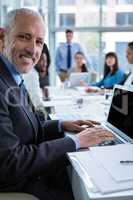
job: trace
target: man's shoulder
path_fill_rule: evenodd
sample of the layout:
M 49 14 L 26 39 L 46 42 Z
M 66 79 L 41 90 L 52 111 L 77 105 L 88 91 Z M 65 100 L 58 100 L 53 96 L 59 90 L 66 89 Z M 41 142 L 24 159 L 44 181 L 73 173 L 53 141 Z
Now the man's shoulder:
M 79 43 L 78 42 L 74 42 L 73 41 L 72 46 L 79 47 L 80 48 L 81 47 Z
M 59 44 L 57 48 L 57 52 L 62 52 L 66 51 L 67 47 L 66 49 L 67 46 L 65 42 L 64 44 L 63 42 Z
M 65 42 L 60 42 L 58 46 L 58 47 L 62 47 L 63 45 L 63 47 L 67 45 L 66 44 Z

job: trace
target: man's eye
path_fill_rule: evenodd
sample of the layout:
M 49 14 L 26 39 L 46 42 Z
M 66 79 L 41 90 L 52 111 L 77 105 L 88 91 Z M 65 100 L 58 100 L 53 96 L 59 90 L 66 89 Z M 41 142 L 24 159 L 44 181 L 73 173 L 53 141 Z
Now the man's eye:
M 37 43 L 38 44 L 42 46 L 43 46 L 43 41 L 38 40 Z
M 28 35 L 18 35 L 18 38 L 22 40 L 29 40 L 30 38 L 30 36 Z
M 24 35 L 18 35 L 18 38 L 21 39 L 26 39 L 26 36 Z

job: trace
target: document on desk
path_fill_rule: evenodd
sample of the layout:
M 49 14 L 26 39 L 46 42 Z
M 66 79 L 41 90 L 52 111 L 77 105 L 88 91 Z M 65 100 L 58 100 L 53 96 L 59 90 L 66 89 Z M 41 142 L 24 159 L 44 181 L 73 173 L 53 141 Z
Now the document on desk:
M 115 181 L 128 181 L 132 180 L 133 182 L 133 145 L 131 144 L 119 144 L 121 145 L 108 146 L 104 146 L 99 149 L 98 147 L 93 147 L 90 152 L 95 159 L 100 162 L 105 169 L 112 177 Z M 126 161 L 128 162 L 125 162 Z
M 90 177 L 94 184 L 102 194 L 108 194 L 110 193 L 123 191 L 133 189 L 133 180 L 130 178 L 129 177 L 130 173 L 132 174 L 131 170 L 129 170 L 130 172 L 129 174 L 127 170 L 130 169 L 127 167 L 132 167 L 133 170 L 133 165 L 128 166 L 123 164 L 122 168 L 123 167 L 125 167 L 125 171 L 128 177 L 128 179 L 123 179 L 126 177 L 121 178 L 121 176 L 117 177 L 118 180 L 117 181 L 115 176 L 115 179 L 113 176 L 118 173 L 119 173 L 119 168 L 113 168 L 114 172 L 112 177 L 112 175 L 109 170 L 107 170 L 108 165 L 104 166 L 102 162 L 103 161 L 107 163 L 108 162 L 108 158 L 111 158 L 110 152 L 108 151 L 113 151 L 114 157 L 119 148 L 121 153 L 124 152 L 123 155 L 125 154 L 125 151 L 131 156 L 133 151 L 133 149 L 132 145 L 128 147 L 126 145 L 122 147 L 119 146 L 121 145 L 101 147 L 90 148 L 90 151 L 81 152 L 69 153 L 68 155 L 71 162 L 73 159 L 77 159 L 78 162 L 82 169 L 83 172 L 83 169 L 86 175 L 87 173 L 89 177 Z M 105 158 L 100 160 L 98 156 L 102 157 L 101 156 L 102 152 L 103 152 L 106 151 L 106 156 L 104 153 Z M 118 164 L 120 164 L 120 159 L 131 159 L 131 157 L 127 157 L 124 156 L 123 158 L 122 157 L 118 159 Z M 82 177 L 78 170 L 77 169 L 77 173 Z M 122 180 L 121 182 L 119 179 L 120 177 Z M 111 147 L 113 148 L 111 149 L 110 147 Z M 107 149 L 109 148 L 110 150 Z M 120 174 L 122 173 L 121 171 Z M 122 150 L 123 147 L 123 151 Z

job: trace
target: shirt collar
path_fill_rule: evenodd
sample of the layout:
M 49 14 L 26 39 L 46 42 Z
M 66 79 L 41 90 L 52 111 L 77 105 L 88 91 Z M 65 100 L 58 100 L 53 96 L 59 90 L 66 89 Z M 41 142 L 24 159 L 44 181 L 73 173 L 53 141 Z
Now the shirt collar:
M 66 46 L 72 46 L 72 43 L 66 43 Z
M 1 60 L 2 59 L 5 64 L 5 66 L 3 67 L 7 68 L 12 77 L 18 86 L 19 85 L 20 85 L 22 81 L 22 77 L 21 76 L 16 70 L 12 64 L 1 54 L 0 55 Z

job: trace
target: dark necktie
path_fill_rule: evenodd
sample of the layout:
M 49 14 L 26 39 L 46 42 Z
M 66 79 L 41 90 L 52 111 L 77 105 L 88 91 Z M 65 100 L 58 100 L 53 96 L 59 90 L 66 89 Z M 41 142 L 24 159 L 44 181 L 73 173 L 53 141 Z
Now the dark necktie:
M 26 105 L 24 106 L 29 106 L 32 110 L 34 113 L 35 109 L 32 102 L 29 94 L 24 84 L 24 80 L 23 79 L 19 85 L 19 87 L 20 87 L 24 97 L 24 102 Z
M 71 54 L 71 46 L 72 45 L 68 44 L 67 49 L 67 69 L 70 69 L 71 65 L 71 59 L 72 61 Z

